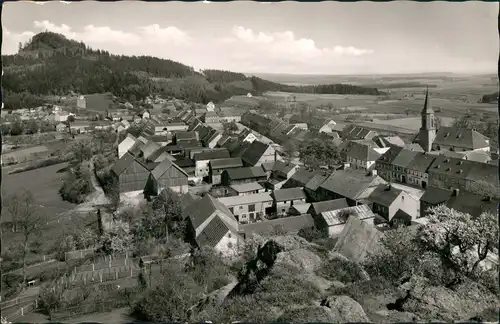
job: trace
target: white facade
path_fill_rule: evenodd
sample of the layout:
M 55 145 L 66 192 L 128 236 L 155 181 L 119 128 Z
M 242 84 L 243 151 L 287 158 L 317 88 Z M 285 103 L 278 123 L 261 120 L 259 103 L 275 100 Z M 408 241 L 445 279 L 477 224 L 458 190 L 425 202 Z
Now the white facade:
M 79 96 L 77 99 L 77 108 L 84 109 L 86 108 L 86 98 L 83 96 Z
M 209 176 L 209 164 L 210 160 L 203 160 L 199 161 L 196 161 L 196 163 L 195 176 L 200 178 Z
M 218 134 L 206 145 L 210 148 L 215 148 L 217 145 L 218 141 L 222 138 L 222 134 L 218 133 L 220 134 Z
M 253 133 L 249 133 L 243 140 L 243 142 L 253 143 L 253 142 L 258 139 L 257 138 Z
M 331 133 L 333 132 L 333 128 L 336 124 L 337 123 L 332 120 L 329 121 L 329 122 L 324 125 L 319 129 L 319 133 Z
M 211 112 L 215 111 L 215 104 L 213 102 L 209 102 L 206 106 L 207 111 L 213 111 Z

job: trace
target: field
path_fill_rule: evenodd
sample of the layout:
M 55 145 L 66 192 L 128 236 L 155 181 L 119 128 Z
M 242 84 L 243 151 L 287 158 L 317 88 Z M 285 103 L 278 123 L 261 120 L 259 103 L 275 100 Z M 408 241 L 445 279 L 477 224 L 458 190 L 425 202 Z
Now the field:
M 373 123 L 378 124 L 394 126 L 408 129 L 413 130 L 416 132 L 420 129 L 421 118 L 417 117 L 410 117 L 408 118 L 404 118 L 385 120 L 374 119 Z M 442 126 L 448 126 L 452 124 L 453 120 L 454 119 L 445 117 L 441 117 L 442 122 L 443 122 Z
M 245 108 L 254 108 L 258 106 L 259 102 L 262 98 L 258 97 L 249 97 L 245 96 L 241 95 L 243 96 L 234 96 L 229 99 L 226 100 L 222 106 L 223 110 L 225 105 L 226 106 L 237 106 L 235 105 Z

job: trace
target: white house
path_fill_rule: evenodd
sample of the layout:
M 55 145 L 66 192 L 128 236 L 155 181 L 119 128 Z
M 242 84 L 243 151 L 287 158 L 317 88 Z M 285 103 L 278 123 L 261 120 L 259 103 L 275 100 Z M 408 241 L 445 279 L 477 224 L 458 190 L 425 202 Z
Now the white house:
M 127 136 L 123 141 L 119 143 L 118 148 L 118 158 L 120 158 L 124 155 L 135 145 L 138 140 L 132 135 L 131 134 L 127 134 Z
M 84 109 L 86 108 L 86 98 L 83 96 L 79 96 L 77 99 L 77 108 Z
M 332 120 L 328 120 L 319 130 L 319 133 L 330 133 L 334 132 L 334 127 L 336 124 L 336 122 Z
M 248 98 L 252 98 L 253 97 L 251 93 L 248 93 L 247 96 Z
M 319 228 L 327 230 L 330 237 L 337 236 L 341 234 L 347 221 L 351 217 L 356 217 L 362 221 L 373 225 L 375 215 L 372 211 L 368 205 L 356 205 L 358 206 L 349 207 L 335 210 L 331 211 L 323 212 L 318 216 L 316 222 Z

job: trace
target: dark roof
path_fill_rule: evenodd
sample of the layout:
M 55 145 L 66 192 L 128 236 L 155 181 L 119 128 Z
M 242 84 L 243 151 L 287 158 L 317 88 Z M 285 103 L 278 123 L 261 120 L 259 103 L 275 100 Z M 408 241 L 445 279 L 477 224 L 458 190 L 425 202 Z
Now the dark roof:
M 134 158 L 130 153 L 126 152 L 121 158 L 116 161 L 111 170 L 112 171 L 113 171 L 115 175 L 120 175 L 134 160 Z
M 292 163 L 288 163 L 281 161 L 278 160 L 273 163 L 272 171 L 277 171 L 282 172 L 286 174 L 296 167 L 297 165 Z
M 311 215 L 303 215 L 299 216 L 295 216 L 282 218 L 249 224 L 241 225 L 239 227 L 241 231 L 248 235 L 255 233 L 261 235 L 270 235 L 272 232 L 275 226 L 279 226 L 287 233 L 292 234 L 297 232 L 304 228 L 311 228 L 315 227 L 314 220 Z
M 471 168 L 469 172 L 466 177 L 467 180 L 474 181 L 482 181 L 487 182 L 494 185 L 498 187 L 498 167 L 494 165 L 486 163 L 476 162 L 477 161 L 466 160 L 471 164 Z
M 143 154 L 142 156 L 146 159 L 157 150 L 160 148 L 160 145 L 152 141 L 149 141 L 141 150 Z
M 464 147 L 471 150 L 480 149 L 480 148 L 489 147 L 488 138 L 478 132 L 474 130 L 457 128 L 451 127 L 441 127 L 437 132 L 436 137 L 433 143 L 437 145 L 443 145 L 455 147 Z
M 411 170 L 414 170 L 418 172 L 427 172 L 427 171 L 434 160 L 435 156 L 420 152 L 416 154 L 412 160 L 406 167 L 407 168 Z
M 160 157 L 163 153 L 168 154 L 166 150 L 166 146 L 163 146 L 158 149 L 150 155 L 149 156 L 147 159 L 147 160 L 152 161 L 154 161 Z
M 177 140 L 187 139 L 188 140 L 193 139 L 197 139 L 196 132 L 190 131 L 177 131 L 175 132 L 174 133 Z
M 222 159 L 226 159 L 230 158 L 229 152 L 225 149 L 216 149 L 218 150 L 206 151 L 199 153 L 194 154 L 193 158 L 195 161 L 210 160 Z
M 432 108 L 431 100 L 429 94 L 428 89 L 426 89 L 425 99 L 424 106 L 423 111 L 422 109 L 422 114 L 433 114 L 434 112 Z
M 164 160 L 158 164 L 156 166 L 151 172 L 151 174 L 155 179 L 159 179 L 169 168 L 175 168 L 182 173 L 187 177 L 188 176 L 186 172 L 180 167 L 175 163 L 169 160 L 170 159 L 166 159 Z
M 449 190 L 436 187 L 427 187 L 424 193 L 420 199 L 420 201 L 433 205 L 441 204 L 447 202 L 451 196 L 453 192 Z
M 295 173 L 294 173 L 290 179 L 292 179 L 300 183 L 304 186 L 315 176 L 319 174 L 315 171 L 310 171 L 306 169 L 300 169 Z
M 403 148 L 396 146 L 392 146 L 377 160 L 391 165 L 401 151 L 403 150 Z
M 368 129 L 354 125 L 350 124 L 352 125 L 348 125 L 342 129 L 342 135 L 344 138 L 354 140 L 359 139 L 363 139 L 367 138 L 370 134 L 375 134 L 374 132 Z
M 215 247 L 221 240 L 229 230 L 228 226 L 224 222 L 221 218 L 216 216 L 209 223 L 196 238 L 196 240 L 199 246 L 206 246 Z
M 182 151 L 182 148 L 181 147 L 177 145 L 173 145 L 169 144 L 170 145 L 163 146 L 162 148 L 165 152 Z
M 179 146 L 181 148 L 185 148 L 200 147 L 202 146 L 200 142 L 198 140 L 194 139 L 190 140 L 177 140 L 177 146 Z
M 175 162 L 178 166 L 183 168 L 188 167 L 194 167 L 195 165 L 195 161 L 191 159 L 184 157 L 183 157 L 175 160 Z
M 335 210 L 349 207 L 349 206 L 345 198 L 340 198 L 342 199 L 338 199 L 325 201 L 313 203 L 311 207 L 315 212 L 318 215 L 323 212 Z
M 347 156 L 353 158 L 363 161 L 374 161 L 378 159 L 381 155 L 381 154 L 377 152 L 370 146 L 366 144 L 354 141 L 350 141 L 342 150 L 341 152 Z
M 442 174 L 451 177 L 466 179 L 470 172 L 477 164 L 487 166 L 486 164 L 470 161 L 454 158 L 443 156 L 436 156 L 433 162 L 428 170 L 429 174 Z
M 217 210 L 221 211 L 223 213 L 232 221 L 236 221 L 234 217 L 227 207 L 219 201 L 208 194 L 201 199 L 195 201 L 190 207 L 186 209 L 186 215 L 188 215 L 194 228 L 197 229 L 201 225 Z
M 347 198 L 355 200 L 358 199 L 361 194 L 372 185 L 372 183 L 379 177 L 376 175 L 367 175 L 366 172 L 360 172 L 356 170 L 347 169 L 343 170 L 335 171 L 320 187 L 337 194 Z
M 266 173 L 264 171 L 261 167 L 242 167 L 240 168 L 233 168 L 225 170 L 224 172 L 227 172 L 228 177 L 232 180 L 237 180 L 255 178 L 266 177 Z
M 392 204 L 398 197 L 401 193 L 403 191 L 389 186 L 383 185 L 381 185 L 376 187 L 374 191 L 372 192 L 368 198 L 369 201 L 376 203 L 380 205 L 388 207 L 392 205 Z
M 218 169 L 231 168 L 242 167 L 243 165 L 241 158 L 225 158 L 221 159 L 211 160 L 210 163 L 212 169 Z
M 464 213 L 467 213 L 474 217 L 478 217 L 481 213 L 485 212 L 489 212 L 495 215 L 499 214 L 498 213 L 498 205 L 499 201 L 495 199 L 487 200 L 486 201 L 485 197 L 464 191 L 459 191 L 457 196 L 452 195 L 446 204 L 448 207 Z
M 413 151 L 402 149 L 392 162 L 392 165 L 398 166 L 403 168 L 407 168 L 407 167 L 417 155 L 421 154 L 421 153 Z
M 320 187 L 326 180 L 329 176 L 330 175 L 324 174 L 316 174 L 306 183 L 305 187 L 313 191 L 316 191 L 318 187 Z
M 274 190 L 272 195 L 277 202 L 295 200 L 301 199 L 305 199 L 307 197 L 306 196 L 304 192 L 301 188 L 286 188 L 288 189 L 284 189 Z
M 256 140 L 256 141 L 252 142 L 244 152 L 241 156 L 242 160 L 247 163 L 251 165 L 255 165 L 265 152 L 268 149 L 269 145 Z

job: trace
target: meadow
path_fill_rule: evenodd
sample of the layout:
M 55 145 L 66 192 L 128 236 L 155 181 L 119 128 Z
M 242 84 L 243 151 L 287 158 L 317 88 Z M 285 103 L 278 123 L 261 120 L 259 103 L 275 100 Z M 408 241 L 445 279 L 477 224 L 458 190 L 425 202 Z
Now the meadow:
M 421 125 L 421 117 L 409 117 L 407 118 L 402 118 L 385 120 L 373 119 L 373 123 L 378 125 L 383 124 L 381 125 L 386 125 L 404 128 L 418 132 Z M 445 117 L 441 117 L 442 122 L 442 126 L 450 126 L 453 122 L 453 118 Z

